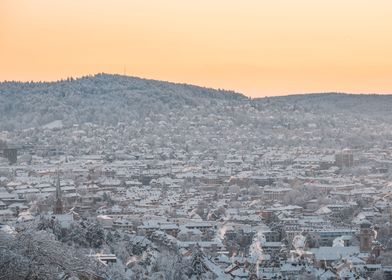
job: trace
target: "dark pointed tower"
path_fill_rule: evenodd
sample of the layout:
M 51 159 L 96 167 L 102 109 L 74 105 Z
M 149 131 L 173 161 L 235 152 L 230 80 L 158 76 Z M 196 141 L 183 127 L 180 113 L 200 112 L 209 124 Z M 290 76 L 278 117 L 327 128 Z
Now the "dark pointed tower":
M 365 220 L 363 220 L 360 225 L 360 232 L 359 236 L 360 242 L 360 252 L 369 252 L 371 251 L 371 247 L 374 235 L 374 233 L 371 227 L 372 225 L 369 221 Z
M 53 213 L 56 214 L 63 214 L 63 206 L 61 194 L 60 177 L 59 171 L 57 171 L 56 191 L 55 205 L 54 206 Z

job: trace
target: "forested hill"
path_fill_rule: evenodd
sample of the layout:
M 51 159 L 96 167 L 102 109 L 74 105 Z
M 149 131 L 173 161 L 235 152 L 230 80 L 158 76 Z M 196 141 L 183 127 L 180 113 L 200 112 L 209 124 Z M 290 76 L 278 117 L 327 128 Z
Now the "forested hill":
M 284 106 L 291 105 L 298 108 L 302 108 L 307 111 L 318 111 L 324 113 L 329 113 L 333 114 L 338 113 L 343 113 L 363 115 L 375 115 L 389 118 L 390 113 L 392 113 L 392 94 L 356 94 L 334 93 L 314 93 L 312 94 L 303 94 L 262 98 L 254 99 L 254 102 L 261 105 L 268 104 L 271 106 Z
M 250 99 L 241 94 L 231 91 L 217 90 L 190 85 L 173 83 L 118 75 L 99 74 L 92 76 L 55 82 L 30 82 L 26 83 L 16 82 L 6 82 L 0 83 L 0 130 L 9 130 L 39 127 L 59 119 L 66 125 L 89 122 L 97 124 L 104 124 L 114 125 L 120 122 L 144 121 L 151 118 L 155 124 L 163 120 L 170 121 L 177 121 L 181 118 L 191 120 L 196 124 L 200 121 L 200 117 L 209 116 L 239 125 L 253 123 L 258 126 L 268 126 L 279 120 L 283 123 L 294 123 L 303 118 L 315 121 L 320 118 L 329 119 L 329 115 L 340 114 L 368 119 L 380 119 L 384 121 L 391 121 L 392 95 L 355 95 L 331 93 L 295 95 L 291 96 Z M 169 114 L 177 117 L 168 117 Z
M 54 120 L 65 120 L 71 122 L 115 123 L 119 121 L 129 121 L 152 112 L 157 113 L 163 113 L 187 106 L 214 106 L 217 102 L 225 104 L 235 101 L 244 101 L 249 100 L 243 95 L 230 91 L 218 90 L 190 85 L 173 83 L 118 75 L 98 74 L 97 75 L 54 82 L 29 82 L 25 83 L 17 82 L 6 82 L 0 83 L 0 118 L 1 128 L 22 128 L 40 126 Z
M 149 99 L 151 98 L 155 101 L 167 103 L 187 104 L 191 105 L 195 102 L 201 102 L 202 99 L 233 100 L 238 100 L 247 99 L 244 95 L 230 91 L 207 88 L 193 85 L 146 79 L 135 77 L 102 73 L 91 76 L 87 76 L 75 79 L 71 78 L 64 80 L 53 82 L 4 82 L 0 83 L 0 94 L 13 94 L 17 93 L 26 94 L 51 94 L 55 96 L 63 97 L 74 96 L 71 94 L 79 94 L 84 96 L 93 95 L 97 97 L 103 95 L 112 94 L 113 98 L 118 94 L 122 97 L 137 97 Z

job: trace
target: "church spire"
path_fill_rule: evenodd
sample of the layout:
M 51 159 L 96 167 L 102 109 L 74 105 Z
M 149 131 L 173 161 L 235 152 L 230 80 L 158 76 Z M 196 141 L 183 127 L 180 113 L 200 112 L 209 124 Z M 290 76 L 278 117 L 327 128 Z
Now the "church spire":
M 54 214 L 63 214 L 63 206 L 61 193 L 60 178 L 60 174 L 58 170 L 57 172 L 56 189 L 56 194 L 55 203 L 53 211 Z

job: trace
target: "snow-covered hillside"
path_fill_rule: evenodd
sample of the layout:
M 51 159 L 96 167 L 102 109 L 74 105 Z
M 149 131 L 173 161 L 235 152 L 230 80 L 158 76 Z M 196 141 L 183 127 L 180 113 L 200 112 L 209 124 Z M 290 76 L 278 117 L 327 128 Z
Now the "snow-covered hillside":
M 8 82 L 0 83 L 0 129 L 7 129 L 35 127 L 41 126 L 56 120 L 63 120 L 66 124 L 87 122 L 115 124 L 120 121 L 124 122 L 148 115 L 150 112 L 166 114 L 170 111 L 174 111 L 185 106 L 213 106 L 218 102 L 223 104 L 232 102 L 247 101 L 246 97 L 240 94 L 229 91 L 217 90 L 183 84 L 179 84 L 117 75 L 97 74 L 98 75 L 50 83 L 30 83 Z

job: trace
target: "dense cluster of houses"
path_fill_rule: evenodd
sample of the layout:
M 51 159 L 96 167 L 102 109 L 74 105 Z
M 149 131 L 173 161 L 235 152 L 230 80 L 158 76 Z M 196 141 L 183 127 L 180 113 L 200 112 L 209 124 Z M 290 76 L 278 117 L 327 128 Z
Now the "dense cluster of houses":
M 11 164 L 4 158 L 0 158 L 0 224 L 3 229 L 39 219 L 43 215 L 59 221 L 65 227 L 82 218 L 97 224 L 107 232 L 126 233 L 144 249 L 150 246 L 188 256 L 200 251 L 198 259 L 216 279 L 375 279 L 392 277 L 392 153 L 386 134 L 378 134 L 381 144 L 359 149 L 323 148 L 338 147 L 341 140 L 358 141 L 353 136 L 361 126 L 369 124 L 368 133 L 385 128 L 385 123 L 358 121 L 352 117 L 348 126 L 343 118 L 334 115 L 326 120 L 328 129 L 319 121 L 294 110 L 283 119 L 272 117 L 271 112 L 246 105 L 227 109 L 237 117 L 220 118 L 205 108 L 184 108 L 184 115 L 167 114 L 146 116 L 143 120 L 107 127 L 89 123 L 66 126 L 59 121 L 43 127 L 12 132 L 1 132 L 0 137 L 14 141 L 23 139 L 16 164 Z M 118 258 L 110 252 L 96 252 L 95 257 L 113 263 Z M 341 139 L 335 137 L 337 127 L 347 129 Z M 238 116 L 246 113 L 253 117 L 242 120 Z
M 175 250 L 185 254 L 197 246 L 204 253 L 203 261 L 208 269 L 219 279 L 291 279 L 297 277 L 314 276 L 318 279 L 366 279 L 379 272 L 386 277 L 392 277 L 392 207 L 392 185 L 388 172 L 392 157 L 392 150 L 340 151 L 305 149 L 259 148 L 247 154 L 232 151 L 228 154 L 217 156 L 208 152 L 190 152 L 166 150 L 107 155 L 85 155 L 68 157 L 64 155 L 43 156 L 33 154 L 28 164 L 24 162 L 14 165 L 3 163 L 0 167 L 0 223 L 6 226 L 33 220 L 45 213 L 61 220 L 71 222 L 75 216 L 87 218 L 101 225 L 105 230 L 126 232 L 168 250 Z M 52 211 L 59 189 L 56 184 L 60 185 L 61 198 L 64 210 L 63 217 Z M 56 182 L 56 173 L 61 179 L 61 183 Z

